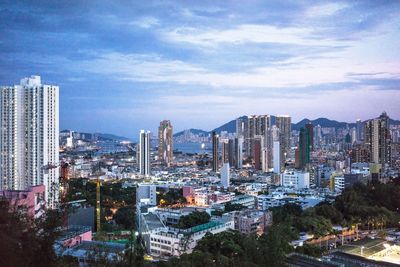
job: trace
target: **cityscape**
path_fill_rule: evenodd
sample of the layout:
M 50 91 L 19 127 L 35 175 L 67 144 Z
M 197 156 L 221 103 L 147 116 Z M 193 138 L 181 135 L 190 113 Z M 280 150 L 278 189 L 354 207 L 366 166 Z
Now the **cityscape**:
M 400 3 L 396 1 L 297 2 L 293 1 L 216 2 L 152 1 L 139 3 L 103 1 L 18 2 L 0 1 L 1 22 L 0 45 L 3 59 L 0 66 L 0 266 L 216 266 L 343 266 L 400 266 L 400 71 L 398 48 L 400 37 Z

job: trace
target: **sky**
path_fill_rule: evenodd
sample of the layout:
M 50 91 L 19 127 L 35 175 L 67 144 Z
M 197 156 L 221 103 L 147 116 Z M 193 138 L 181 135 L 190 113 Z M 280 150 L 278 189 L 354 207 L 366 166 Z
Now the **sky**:
M 188 128 L 212 129 L 241 115 L 260 114 L 290 114 L 294 123 L 304 118 L 315 119 L 321 117 L 350 122 L 377 117 L 384 109 L 391 118 L 400 119 L 400 1 L 251 1 L 120 1 L 116 0 L 22 1 L 0 0 L 0 85 L 18 85 L 20 78 L 32 75 L 41 75 L 43 83 L 60 85 L 60 128 L 80 131 L 112 133 L 132 138 L 137 136 L 140 129 L 155 131 L 162 119 L 170 119 L 176 132 Z

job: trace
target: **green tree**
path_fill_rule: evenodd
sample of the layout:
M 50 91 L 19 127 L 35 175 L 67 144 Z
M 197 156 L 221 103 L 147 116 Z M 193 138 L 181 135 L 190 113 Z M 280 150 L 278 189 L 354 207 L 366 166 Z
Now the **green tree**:
M 134 229 L 135 225 L 135 211 L 133 208 L 127 207 L 121 207 L 123 208 L 119 208 L 113 217 L 113 218 L 117 224 L 121 226 L 125 229 Z
M 8 201 L 0 200 L 0 249 L 1 253 L 0 262 L 0 266 L 57 266 L 61 265 L 62 259 L 58 259 L 54 251 L 53 246 L 56 239 L 60 234 L 60 227 L 62 223 L 61 217 L 61 212 L 54 210 L 47 210 L 46 214 L 37 219 L 33 219 L 24 212 L 18 210 L 17 207 L 10 207 Z
M 202 224 L 204 224 L 210 221 L 211 217 L 207 212 L 203 212 L 195 211 L 188 215 L 184 216 L 181 217 L 177 225 L 178 228 L 185 229 L 189 228 Z

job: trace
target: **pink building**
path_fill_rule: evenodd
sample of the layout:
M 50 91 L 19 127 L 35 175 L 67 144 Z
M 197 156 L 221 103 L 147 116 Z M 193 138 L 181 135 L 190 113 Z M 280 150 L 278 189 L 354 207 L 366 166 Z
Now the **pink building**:
M 69 226 L 63 231 L 61 236 L 57 241 L 57 243 L 61 245 L 64 248 L 71 248 L 79 245 L 84 241 L 92 241 L 92 232 L 90 227 L 84 226 Z
M 188 197 L 192 197 L 193 195 L 193 187 L 189 186 L 183 186 L 183 190 L 182 188 L 183 193 L 183 197 L 187 198 Z
M 0 191 L 0 197 L 7 199 L 10 203 L 10 207 L 19 210 L 24 210 L 31 216 L 35 218 L 39 217 L 44 213 L 45 207 L 45 185 L 39 185 L 37 186 L 33 186 L 26 190 L 21 191 L 17 190 L 10 190 Z

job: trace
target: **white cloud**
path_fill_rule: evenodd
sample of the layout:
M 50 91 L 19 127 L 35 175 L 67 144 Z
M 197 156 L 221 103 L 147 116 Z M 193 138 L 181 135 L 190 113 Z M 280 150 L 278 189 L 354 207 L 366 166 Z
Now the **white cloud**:
M 134 81 L 139 82 L 160 83 L 164 82 L 197 86 L 226 87 L 233 88 L 291 88 L 350 82 L 357 82 L 366 75 L 370 78 L 399 78 L 400 74 L 394 70 L 400 69 L 400 63 L 392 62 L 369 64 L 369 62 L 352 62 L 353 58 L 347 58 L 345 52 L 339 57 L 328 56 L 305 59 L 301 57 L 293 58 L 289 61 L 276 62 L 272 64 L 266 63 L 261 67 L 234 72 L 216 72 L 195 64 L 177 60 L 166 59 L 158 55 L 124 54 L 114 52 L 105 54 L 95 60 L 82 63 L 85 69 L 91 72 L 113 76 L 117 79 Z M 380 75 L 376 75 L 379 71 Z
M 143 17 L 136 20 L 130 22 L 129 24 L 132 25 L 137 26 L 143 28 L 151 28 L 155 26 L 159 25 L 159 21 L 157 18 L 153 17 Z
M 264 43 L 288 44 L 297 45 L 322 46 L 333 46 L 342 45 L 346 43 L 345 41 L 335 41 L 337 40 L 322 37 L 317 34 L 314 29 L 303 27 L 278 27 L 271 25 L 245 24 L 229 29 L 217 29 L 213 28 L 209 29 L 199 29 L 191 27 L 183 27 L 177 28 L 171 31 L 167 31 L 161 34 L 161 38 L 168 42 L 179 43 L 186 43 L 199 46 L 211 47 L 226 43 L 237 44 L 256 43 L 260 44 Z
M 348 7 L 349 6 L 345 3 L 341 3 L 337 2 L 338 3 L 330 3 L 319 5 L 313 6 L 308 9 L 307 10 L 305 14 L 308 17 L 322 17 L 331 16 L 338 12 L 339 11 L 344 9 Z

